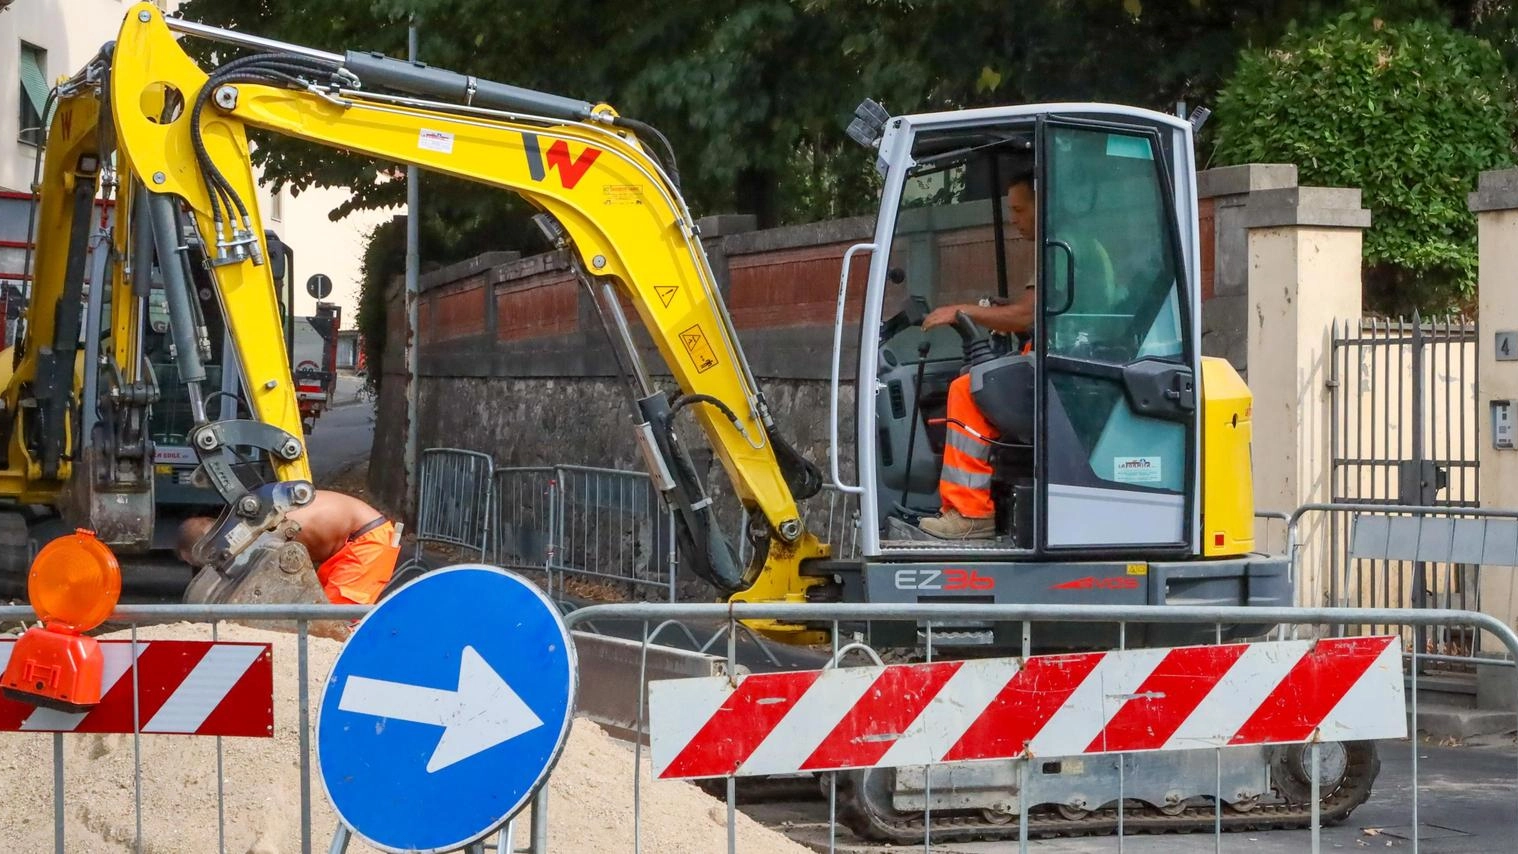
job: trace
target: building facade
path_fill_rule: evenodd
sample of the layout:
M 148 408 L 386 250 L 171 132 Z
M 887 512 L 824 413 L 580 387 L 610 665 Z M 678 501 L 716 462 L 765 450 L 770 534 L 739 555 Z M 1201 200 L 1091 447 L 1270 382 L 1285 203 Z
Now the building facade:
M 38 162 L 41 119 L 48 91 L 53 82 L 82 68 L 106 42 L 115 39 L 123 16 L 133 3 L 125 0 L 0 0 L 0 191 L 29 192 Z M 311 189 L 295 197 L 287 189 L 276 195 L 266 187 L 258 200 L 266 225 L 289 243 L 296 254 L 297 314 L 314 314 L 316 300 L 306 294 L 304 282 L 311 274 L 322 273 L 331 278 L 334 286 L 326 301 L 341 304 L 343 325 L 350 328 L 356 320 L 364 243 L 370 230 L 395 212 L 358 212 L 334 223 L 327 215 L 348 197 L 342 189 Z M 172 13 L 179 6 L 177 0 L 159 0 L 158 6 Z

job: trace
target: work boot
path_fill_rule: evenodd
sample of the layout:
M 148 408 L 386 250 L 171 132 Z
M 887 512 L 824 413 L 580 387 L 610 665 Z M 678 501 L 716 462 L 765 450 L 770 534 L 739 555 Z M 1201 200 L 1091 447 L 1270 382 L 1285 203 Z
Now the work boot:
M 993 517 L 979 518 L 970 518 L 953 509 L 946 509 L 937 517 L 922 518 L 919 529 L 939 539 L 954 540 L 993 539 L 995 535 L 995 521 Z

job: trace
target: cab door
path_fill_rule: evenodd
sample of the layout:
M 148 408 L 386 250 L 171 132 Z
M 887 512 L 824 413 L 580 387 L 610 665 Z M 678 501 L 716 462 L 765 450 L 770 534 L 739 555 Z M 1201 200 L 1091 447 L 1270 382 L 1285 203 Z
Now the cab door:
M 1037 467 L 1039 545 L 1047 551 L 1162 553 L 1186 549 L 1192 541 L 1193 509 L 1197 494 L 1198 356 L 1191 317 L 1193 310 L 1164 135 L 1156 127 L 1048 118 L 1038 123 L 1040 232 L 1039 307 L 1042 328 L 1036 336 L 1039 365 Z

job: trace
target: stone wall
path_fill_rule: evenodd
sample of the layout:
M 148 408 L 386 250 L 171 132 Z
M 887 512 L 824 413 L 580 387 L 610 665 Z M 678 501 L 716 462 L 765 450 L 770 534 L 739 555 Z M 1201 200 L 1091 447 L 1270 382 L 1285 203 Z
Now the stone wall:
M 1204 171 L 1198 174 L 1201 287 L 1203 305 L 1201 346 L 1204 355 L 1226 358 L 1242 376 L 1248 375 L 1249 279 L 1250 272 L 1246 213 L 1253 193 L 1297 186 L 1297 169 L 1295 165 L 1250 164 Z
M 418 318 L 420 349 L 419 447 L 460 447 L 490 454 L 503 467 L 556 463 L 643 469 L 632 438 L 631 399 L 592 301 L 576 282 L 561 252 L 521 258 L 512 253 L 493 253 L 422 276 Z M 756 231 L 751 217 L 722 216 L 699 222 L 708 257 L 748 358 L 786 438 L 819 466 L 827 463 L 828 384 L 838 273 L 845 248 L 870 237 L 874 220 L 862 218 Z M 390 324 L 369 485 L 378 499 L 391 507 L 403 507 L 404 475 L 400 464 L 406 426 L 403 324 Z M 657 387 L 672 388 L 672 381 L 633 311 L 625 311 Z M 687 445 L 717 494 L 727 494 L 725 479 L 694 430 Z M 852 381 L 840 406 L 843 430 L 851 432 Z M 405 317 L 399 283 L 390 293 L 390 318 Z M 855 338 L 860 299 L 850 307 L 847 340 Z M 845 352 L 845 376 L 855 374 L 854 345 Z M 856 285 L 862 285 L 864 264 L 858 264 Z

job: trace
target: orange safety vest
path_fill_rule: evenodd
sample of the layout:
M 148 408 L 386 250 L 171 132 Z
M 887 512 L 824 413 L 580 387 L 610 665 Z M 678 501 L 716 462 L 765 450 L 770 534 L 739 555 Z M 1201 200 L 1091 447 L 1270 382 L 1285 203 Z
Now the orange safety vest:
M 337 552 L 323 562 L 316 572 L 328 600 L 335 604 L 373 604 L 392 577 L 399 552 L 393 523 L 386 522 L 351 539 Z
M 940 497 L 944 509 L 954 509 L 967 518 L 990 518 L 995 514 L 990 489 L 992 470 L 990 459 L 992 444 L 973 435 L 954 422 L 958 421 L 985 437 L 996 440 L 1000 434 L 983 415 L 974 403 L 970 390 L 970 376 L 964 373 L 950 383 L 947 404 L 948 423 L 945 435 L 945 447 L 940 482 Z

